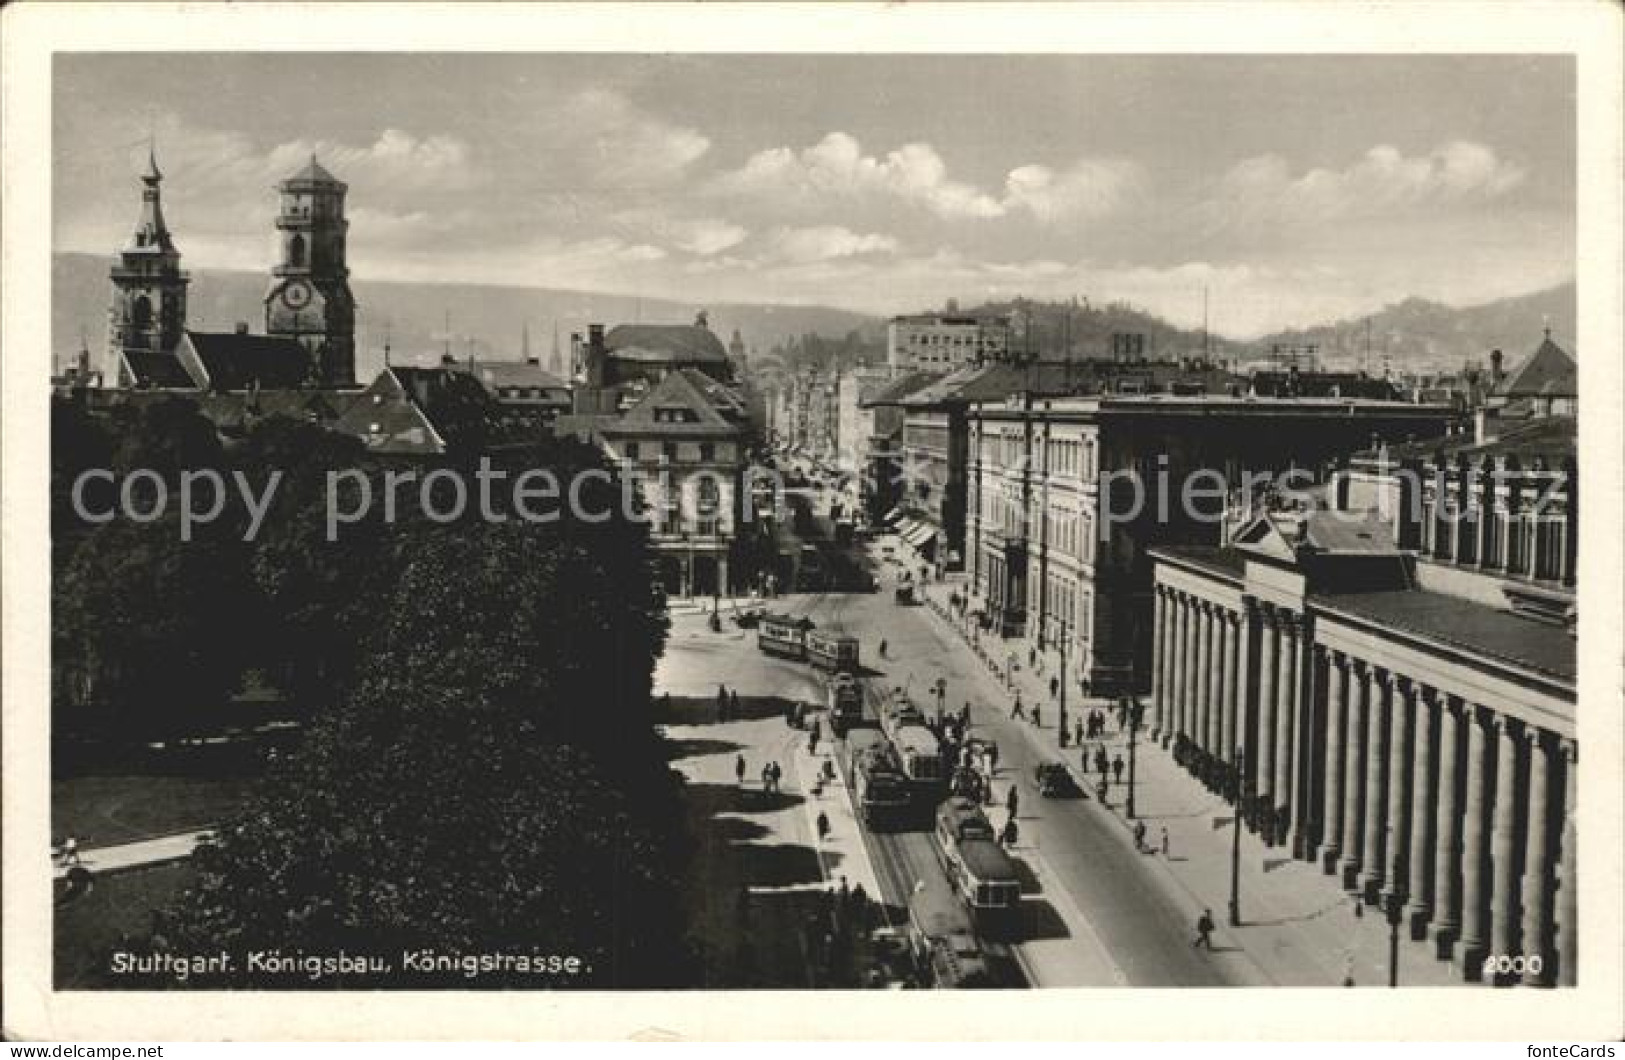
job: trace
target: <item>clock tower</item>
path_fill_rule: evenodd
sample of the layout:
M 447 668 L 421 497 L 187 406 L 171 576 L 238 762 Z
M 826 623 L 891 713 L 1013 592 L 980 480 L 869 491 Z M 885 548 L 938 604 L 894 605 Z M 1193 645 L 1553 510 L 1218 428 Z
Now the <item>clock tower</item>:
M 346 387 L 355 385 L 354 319 L 355 303 L 349 286 L 346 259 L 347 221 L 343 213 L 347 186 L 322 168 L 313 156 L 305 168 L 279 184 L 280 206 L 276 222 L 280 247 L 280 262 L 272 269 L 273 277 L 265 298 L 266 334 L 296 339 L 310 352 L 314 386 Z
M 135 386 L 137 381 L 122 370 L 125 354 L 173 352 L 186 325 L 187 274 L 180 269 L 180 254 L 173 242 L 162 212 L 160 186 L 163 177 L 150 150 L 148 165 L 143 175 L 142 210 L 137 224 L 109 275 L 114 289 L 109 318 L 108 364 L 102 374 L 108 385 Z

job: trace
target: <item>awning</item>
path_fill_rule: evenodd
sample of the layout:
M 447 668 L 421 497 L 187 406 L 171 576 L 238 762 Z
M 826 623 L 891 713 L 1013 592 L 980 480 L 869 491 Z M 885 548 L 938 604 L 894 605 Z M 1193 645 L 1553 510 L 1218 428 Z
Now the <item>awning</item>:
M 913 525 L 904 535 L 904 539 L 912 548 L 921 549 L 926 542 L 934 540 L 936 533 L 936 528 L 928 523 L 915 521 Z
M 885 525 L 890 526 L 903 519 L 903 509 L 899 506 L 894 506 L 881 518 L 880 522 Z

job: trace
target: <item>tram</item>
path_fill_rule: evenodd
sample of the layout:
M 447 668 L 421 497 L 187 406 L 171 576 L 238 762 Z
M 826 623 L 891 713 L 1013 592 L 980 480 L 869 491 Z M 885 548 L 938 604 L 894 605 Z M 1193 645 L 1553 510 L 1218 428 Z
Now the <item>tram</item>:
M 882 709 L 880 718 L 882 730 L 890 742 L 904 773 L 914 788 L 917 796 L 931 803 L 940 792 L 945 776 L 940 741 L 926 725 L 922 713 L 910 702 L 900 694 Z
M 758 648 L 765 653 L 803 661 L 806 657 L 806 635 L 812 624 L 804 617 L 778 615 L 762 615 L 758 623 Z
M 978 805 L 970 799 L 955 796 L 945 800 L 937 810 L 935 836 L 942 861 L 960 897 L 972 913 L 978 926 L 991 935 L 1007 935 L 1014 926 L 1021 897 L 1020 879 L 1011 860 L 999 844 L 992 826 Z
M 916 963 L 928 986 L 941 989 L 988 987 L 995 985 L 990 965 L 975 931 L 971 918 L 948 881 L 933 872 L 916 884 L 908 900 L 911 945 Z
M 827 687 L 826 704 L 830 725 L 836 737 L 844 737 L 849 730 L 862 723 L 864 719 L 862 688 L 851 673 L 837 673 Z
M 855 728 L 846 735 L 847 766 L 854 808 L 870 827 L 876 829 L 893 827 L 901 823 L 912 803 L 912 798 L 907 780 L 899 768 L 886 738 L 880 731 L 872 728 Z
M 805 634 L 805 659 L 813 665 L 825 670 L 850 672 L 859 669 L 860 643 L 856 637 L 810 631 Z

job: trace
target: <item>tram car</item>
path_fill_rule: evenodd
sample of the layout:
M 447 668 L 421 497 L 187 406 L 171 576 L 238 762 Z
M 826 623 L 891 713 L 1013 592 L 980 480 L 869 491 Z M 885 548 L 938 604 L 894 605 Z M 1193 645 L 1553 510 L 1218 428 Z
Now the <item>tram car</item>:
M 900 769 L 886 737 L 879 730 L 871 728 L 855 728 L 846 737 L 846 759 L 851 795 L 855 809 L 870 828 L 884 828 L 897 826 L 907 814 L 913 800 L 907 779 Z
M 849 730 L 862 723 L 864 719 L 862 687 L 851 674 L 842 672 L 835 675 L 828 685 L 826 696 L 827 715 L 833 732 L 838 738 L 845 736 Z
M 990 987 L 995 985 L 990 964 L 975 931 L 974 923 L 948 881 L 933 873 L 916 885 L 908 900 L 910 939 L 920 976 L 929 987 L 944 989 Z
M 945 800 L 937 810 L 935 834 L 940 855 L 960 897 L 972 913 L 978 926 L 991 935 L 1008 934 L 1014 925 L 1021 897 L 1021 884 L 1013 863 L 999 844 L 992 826 L 975 801 L 957 796 Z
M 926 725 L 922 714 L 905 698 L 897 698 L 883 709 L 881 719 L 882 729 L 890 742 L 903 771 L 918 795 L 934 798 L 940 791 L 945 778 L 945 768 L 940 741 Z
M 805 656 L 808 662 L 819 668 L 833 672 L 850 672 L 858 669 L 861 643 L 854 637 L 808 630 L 805 637 Z
M 812 624 L 804 617 L 763 614 L 758 621 L 758 647 L 764 653 L 800 661 L 806 659 L 806 635 Z

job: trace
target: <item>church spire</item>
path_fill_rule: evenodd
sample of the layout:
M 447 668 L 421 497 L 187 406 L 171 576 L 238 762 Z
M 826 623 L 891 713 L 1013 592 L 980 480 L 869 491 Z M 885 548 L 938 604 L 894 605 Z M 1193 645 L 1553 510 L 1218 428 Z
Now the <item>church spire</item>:
M 155 147 L 149 140 L 149 155 L 146 168 L 140 178 L 143 184 L 141 213 L 136 227 L 125 249 L 125 253 L 178 255 L 163 215 L 161 200 L 161 183 L 163 178 L 156 162 Z

